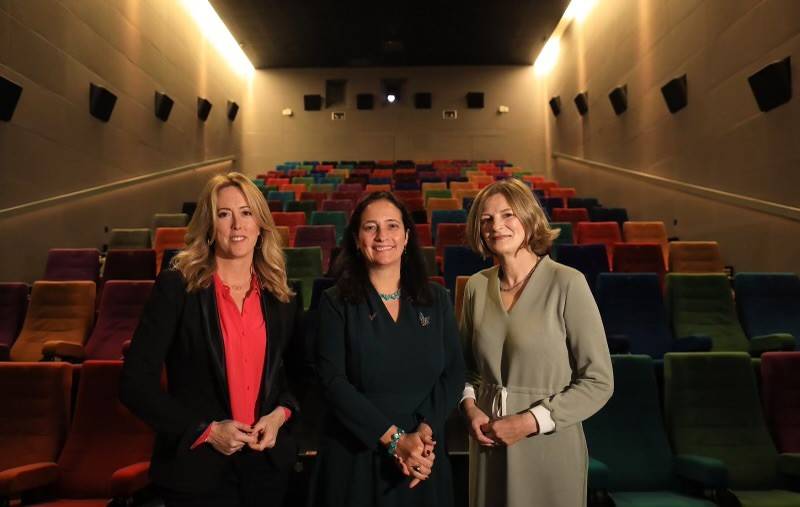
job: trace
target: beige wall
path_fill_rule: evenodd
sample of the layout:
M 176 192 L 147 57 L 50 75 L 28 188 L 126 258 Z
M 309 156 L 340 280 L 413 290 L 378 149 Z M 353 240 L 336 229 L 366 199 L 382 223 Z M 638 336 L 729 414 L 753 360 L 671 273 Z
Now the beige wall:
M 242 103 L 248 85 L 205 40 L 178 0 L 0 0 L 0 74 L 25 87 L 11 123 L 0 122 L 0 209 L 161 170 L 228 155 L 240 155 L 242 114 L 233 124 L 225 116 L 226 99 Z M 32 280 L 42 275 L 47 248 L 59 246 L 101 246 L 105 241 L 104 226 L 147 226 L 152 211 L 174 211 L 188 195 L 172 186 L 186 181 L 179 178 L 160 183 L 131 187 L 119 193 L 102 194 L 87 200 L 87 206 L 65 205 L 0 218 L 1 251 L 0 280 Z M 103 85 L 119 96 L 111 120 L 106 124 L 88 115 L 89 82 Z M 167 92 L 176 101 L 168 122 L 164 123 L 153 116 L 154 91 Z M 206 96 L 215 105 L 205 125 L 196 118 L 196 96 Z M 136 194 L 143 188 L 173 195 L 174 199 L 148 199 L 146 194 Z M 136 206 L 126 214 L 119 207 L 121 202 Z
M 563 37 L 559 62 L 546 81 L 546 96 L 561 95 L 563 112 L 557 119 L 546 111 L 552 150 L 688 183 L 800 208 L 800 142 L 800 101 L 794 100 L 768 113 L 760 113 L 747 83 L 747 77 L 768 63 L 791 55 L 796 70 L 800 53 L 800 2 L 789 0 L 606 0 L 599 2 L 582 25 L 573 24 Z M 719 239 L 725 259 L 739 270 L 800 270 L 800 223 L 704 199 L 579 164 L 558 161 L 555 175 L 564 183 L 579 186 L 582 194 L 597 195 L 608 205 L 627 206 L 632 217 L 664 220 L 673 233 L 684 239 Z M 672 78 L 688 73 L 689 106 L 675 115 L 668 113 L 659 88 Z M 613 113 L 606 94 L 621 83 L 628 86 L 629 110 L 618 118 Z M 583 89 L 589 91 L 589 114 L 581 119 L 571 99 Z
M 251 102 L 247 102 L 244 111 L 243 166 L 250 175 L 263 172 L 286 160 L 417 159 L 507 159 L 523 167 L 543 172 L 547 162 L 543 132 L 544 118 L 540 113 L 543 96 L 531 67 L 437 67 L 430 68 L 269 70 L 256 71 Z M 325 94 L 325 79 L 347 79 L 346 103 L 316 112 L 303 111 L 303 94 Z M 381 101 L 381 78 L 405 78 L 405 96 L 401 103 L 386 107 Z M 485 109 L 467 110 L 465 96 L 468 91 L 484 91 Z M 432 92 L 433 109 L 419 110 L 413 108 L 413 92 Z M 357 93 L 375 93 L 375 109 L 368 111 L 356 110 Z M 442 109 L 458 109 L 458 120 L 442 120 Z M 345 111 L 346 120 L 331 121 L 331 111 Z M 294 117 L 282 117 L 281 110 L 288 107 L 294 111 Z M 498 115 L 498 105 L 510 107 L 509 114 Z

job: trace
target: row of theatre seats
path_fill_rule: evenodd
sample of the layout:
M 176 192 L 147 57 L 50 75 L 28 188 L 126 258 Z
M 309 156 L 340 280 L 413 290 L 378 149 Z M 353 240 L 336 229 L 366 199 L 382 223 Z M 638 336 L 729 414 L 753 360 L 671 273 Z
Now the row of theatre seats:
M 467 276 L 492 264 L 465 247 L 464 228 L 469 205 L 479 189 L 500 177 L 517 177 L 528 183 L 561 233 L 550 255 L 584 272 L 594 292 L 612 351 L 635 354 L 613 356 L 617 392 L 607 407 L 585 425 L 592 460 L 589 485 L 592 503 L 626 505 L 705 505 L 701 493 L 721 504 L 737 496 L 749 505 L 800 505 L 796 496 L 779 488 L 795 488 L 789 478 L 796 462 L 776 452 L 800 452 L 791 441 L 798 432 L 796 393 L 800 381 L 798 352 L 763 352 L 795 348 L 800 332 L 800 279 L 788 273 L 739 273 L 729 280 L 716 243 L 669 241 L 663 222 L 629 222 L 626 209 L 601 207 L 597 200 L 502 162 L 439 161 L 419 164 L 362 161 L 351 164 L 288 163 L 254 179 L 269 202 L 283 237 L 289 275 L 310 311 L 307 340 L 314 340 L 316 307 L 321 292 L 335 281 L 324 276 L 337 253 L 342 231 L 358 199 L 368 191 L 390 189 L 412 209 L 430 276 L 450 289 L 458 313 Z M 20 399 L 42 399 L 17 387 L 36 382 L 11 378 L 29 370 L 27 379 L 41 376 L 38 368 L 69 368 L 72 374 L 56 374 L 79 380 L 71 421 L 63 425 L 48 458 L 28 456 L 4 441 L 0 453 L 10 459 L 0 463 L 0 496 L 19 496 L 22 484 L 34 484 L 29 490 L 42 491 L 38 462 L 56 463 L 61 470 L 44 467 L 53 478 L 47 491 L 63 498 L 116 498 L 123 503 L 145 485 L 149 441 L 112 463 L 92 466 L 92 450 L 77 452 L 70 443 L 81 431 L 81 394 L 95 383 L 93 369 L 119 369 L 119 362 L 92 359 L 119 359 L 136 326 L 156 274 L 183 244 L 186 227 L 195 203 L 184 203 L 181 214 L 157 214 L 147 229 L 113 229 L 104 256 L 96 249 L 54 249 L 48 256 L 45 278 L 34 283 L 29 298 L 27 284 L 0 284 L 0 353 L 13 361 L 0 364 L 0 390 L 20 392 Z M 302 463 L 313 460 L 317 434 L 325 408 L 312 390 L 295 430 L 303 450 Z M 458 503 L 466 498 L 466 432 L 455 414 L 448 426 L 447 439 L 454 462 Z M 113 417 L 133 419 L 116 400 L 112 377 L 106 377 L 106 406 L 93 409 Z M 16 398 L 0 421 L 11 425 L 5 436 L 28 424 Z M 94 415 L 115 438 L 147 428 Z M 80 477 L 103 477 L 103 489 L 80 489 L 71 482 L 71 467 L 81 470 Z M 306 470 L 293 476 L 293 499 L 299 503 L 307 485 Z M 20 480 L 16 467 L 32 465 L 34 479 Z M 63 398 L 44 409 L 63 408 Z M 81 363 L 37 362 L 44 358 Z M 730 407 L 745 411 L 732 417 Z M 64 387 L 40 390 L 61 393 Z M 711 427 L 725 428 L 717 436 Z M 691 444 L 710 442 L 702 449 Z

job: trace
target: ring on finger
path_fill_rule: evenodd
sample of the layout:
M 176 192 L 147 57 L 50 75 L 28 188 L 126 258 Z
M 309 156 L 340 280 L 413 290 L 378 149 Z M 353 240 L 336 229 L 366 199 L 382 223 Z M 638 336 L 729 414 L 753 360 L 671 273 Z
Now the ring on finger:
M 418 473 L 420 473 L 420 465 L 416 465 L 412 466 L 412 469 Z

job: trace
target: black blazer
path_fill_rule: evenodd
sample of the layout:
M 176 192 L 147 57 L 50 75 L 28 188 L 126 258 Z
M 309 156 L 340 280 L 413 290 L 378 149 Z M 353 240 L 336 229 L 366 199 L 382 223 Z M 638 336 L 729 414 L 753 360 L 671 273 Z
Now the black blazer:
M 177 491 L 200 492 L 212 490 L 231 465 L 231 458 L 216 451 L 209 445 L 202 445 L 191 451 L 191 446 L 212 421 L 231 419 L 231 413 L 222 336 L 219 324 L 214 286 L 188 294 L 182 275 L 175 270 L 164 270 L 158 277 L 126 356 L 121 381 L 120 399 L 132 412 L 154 428 L 157 434 L 151 462 L 150 475 L 154 483 Z M 266 357 L 258 409 L 259 416 L 269 413 L 278 405 L 289 407 L 296 416 L 299 412 L 298 404 L 289 387 L 285 363 L 290 363 L 295 354 L 286 352 L 301 344 L 302 338 L 302 305 L 298 296 L 283 304 L 267 290 L 261 290 L 261 302 L 268 335 Z M 296 461 L 296 446 L 285 425 L 279 432 L 275 447 L 261 454 L 278 469 L 287 470 Z M 162 386 L 162 367 L 166 370 L 166 391 Z

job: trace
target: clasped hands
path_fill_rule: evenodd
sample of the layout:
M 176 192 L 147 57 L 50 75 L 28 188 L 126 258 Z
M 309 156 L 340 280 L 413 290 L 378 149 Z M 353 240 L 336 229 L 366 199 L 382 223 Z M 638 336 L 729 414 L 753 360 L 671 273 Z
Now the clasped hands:
M 528 411 L 518 414 L 508 415 L 500 418 L 490 419 L 475 403 L 474 399 L 464 399 L 463 404 L 463 411 L 467 420 L 470 434 L 480 445 L 488 447 L 503 446 L 510 446 L 532 434 L 536 434 L 539 430 L 536 418 Z
M 211 428 L 207 442 L 216 450 L 225 455 L 231 455 L 239 451 L 246 445 L 257 452 L 274 447 L 279 429 L 285 421 L 285 411 L 279 407 L 268 414 L 263 416 L 252 426 L 233 420 L 216 421 L 211 423 Z
M 403 434 L 398 441 L 395 452 L 395 461 L 401 473 L 406 476 L 411 477 L 409 488 L 414 488 L 422 481 L 427 479 L 431 474 L 435 458 L 434 448 L 436 444 L 431 427 L 425 422 L 419 424 L 415 432 Z

